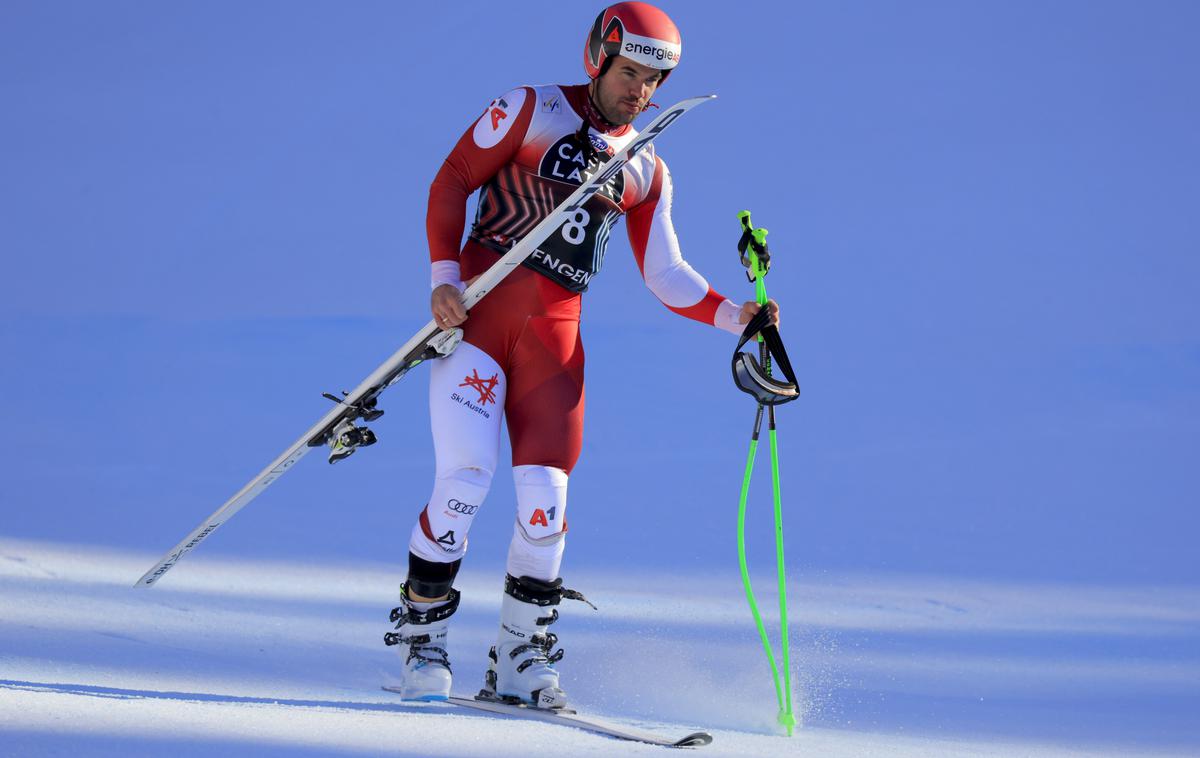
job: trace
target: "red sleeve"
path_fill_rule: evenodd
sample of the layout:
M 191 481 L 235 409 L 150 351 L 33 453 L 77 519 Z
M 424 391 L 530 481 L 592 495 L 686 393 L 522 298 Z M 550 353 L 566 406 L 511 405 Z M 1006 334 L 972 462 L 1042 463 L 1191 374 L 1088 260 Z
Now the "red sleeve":
M 466 205 L 470 195 L 514 159 L 523 142 L 532 118 L 536 97 L 531 87 L 520 87 L 493 101 L 479 118 L 462 136 L 441 167 L 430 188 L 426 224 L 431 261 L 457 260 L 466 220 Z

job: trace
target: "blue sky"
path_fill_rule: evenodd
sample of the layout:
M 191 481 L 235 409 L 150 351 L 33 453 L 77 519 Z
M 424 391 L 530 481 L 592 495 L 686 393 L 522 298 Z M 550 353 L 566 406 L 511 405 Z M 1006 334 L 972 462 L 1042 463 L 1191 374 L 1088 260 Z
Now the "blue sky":
M 1196 89 L 1198 6 L 1187 2 L 821 3 L 662 3 L 683 31 L 684 60 L 657 100 L 718 94 L 662 140 L 676 183 L 675 219 L 686 257 L 721 291 L 739 300 L 753 295 L 736 266 L 737 211 L 748 207 L 768 229 L 776 263 L 767 286 L 784 308 L 784 331 L 805 397 L 780 413 L 790 559 L 796 570 L 915 572 L 1077 581 L 1191 583 L 1200 579 L 1190 542 L 1197 529 L 1195 451 L 1200 418 L 1199 246 L 1200 136 Z M 351 387 L 424 322 L 428 287 L 423 217 L 427 185 L 453 143 L 489 99 L 519 83 L 582 82 L 581 44 L 599 3 L 441 4 L 416 15 L 403 3 L 7 3 L 0 12 L 0 248 L 6 273 L 0 285 L 0 387 L 17 422 L 0 473 L 5 535 L 165 550 L 295 438 L 324 410 L 319 392 Z M 672 316 L 642 288 L 621 233 L 584 302 L 589 401 L 584 456 L 573 480 L 570 561 L 593 565 L 635 554 L 650 567 L 730 561 L 733 514 L 753 409 L 727 379 L 731 338 Z M 379 447 L 334 469 L 311 459 L 202 548 L 228 554 L 316 553 L 401 559 L 411 520 L 427 496 L 432 468 L 422 374 L 385 395 Z M 502 560 L 513 502 L 507 477 L 500 475 L 471 545 L 481 565 Z M 763 500 L 754 544 L 766 551 L 770 531 Z

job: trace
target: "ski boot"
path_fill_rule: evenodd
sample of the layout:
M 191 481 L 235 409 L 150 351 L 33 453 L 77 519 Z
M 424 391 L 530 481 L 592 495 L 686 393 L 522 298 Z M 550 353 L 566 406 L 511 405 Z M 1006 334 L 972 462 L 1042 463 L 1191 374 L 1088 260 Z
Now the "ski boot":
M 559 673 L 554 666 L 564 655 L 563 649 L 553 650 L 558 637 L 546 629 L 559 618 L 557 607 L 563 597 L 587 602 L 579 592 L 561 589 L 561 578 L 548 583 L 528 576 L 517 578 L 507 574 L 501 612 L 501 624 L 497 643 L 489 652 L 490 664 L 480 696 L 485 699 L 552 709 L 567 708 L 567 695 L 559 686 Z
M 396 623 L 396 631 L 385 634 L 385 645 L 407 645 L 401 696 L 406 700 L 419 700 L 430 701 L 445 700 L 449 697 L 452 675 L 446 647 L 449 620 L 459 606 L 460 592 L 451 589 L 448 599 L 435 603 L 415 603 L 410 600 L 406 585 L 401 592 L 401 606 L 391 610 L 390 620 Z

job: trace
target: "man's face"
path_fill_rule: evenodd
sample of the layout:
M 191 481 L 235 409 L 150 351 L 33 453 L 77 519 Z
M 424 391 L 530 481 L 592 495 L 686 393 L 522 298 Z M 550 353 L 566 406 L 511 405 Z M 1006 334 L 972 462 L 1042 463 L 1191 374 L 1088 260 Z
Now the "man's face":
M 644 110 L 662 78 L 661 71 L 619 56 L 615 59 L 604 75 L 594 82 L 593 97 L 603 116 L 610 122 L 617 125 L 629 124 Z

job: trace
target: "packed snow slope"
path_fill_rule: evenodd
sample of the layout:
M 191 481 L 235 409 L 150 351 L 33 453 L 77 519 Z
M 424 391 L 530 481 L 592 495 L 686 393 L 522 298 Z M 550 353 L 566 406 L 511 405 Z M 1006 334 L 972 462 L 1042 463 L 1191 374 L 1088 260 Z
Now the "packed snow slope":
M 1195 754 L 1194 715 L 1200 702 L 1200 664 L 1174 654 L 1195 643 L 1199 616 L 1196 593 L 992 584 L 915 578 L 826 577 L 795 582 L 792 589 L 794 695 L 803 723 L 791 739 L 774 727 L 775 706 L 769 676 L 735 581 L 717 574 L 664 577 L 666 592 L 650 591 L 631 574 L 582 572 L 574 578 L 601 610 L 568 606 L 559 625 L 565 645 L 564 683 L 582 710 L 678 736 L 700 728 L 712 731 L 714 744 L 697 750 L 712 756 L 1110 756 Z M 388 607 L 395 596 L 395 573 L 387 566 L 256 562 L 196 554 L 151 590 L 131 586 L 154 555 L 4 538 L 0 549 L 0 755 L 401 755 L 406 756 L 651 755 L 666 749 L 620 742 L 564 727 L 459 712 L 437 705 L 403 703 L 378 688 L 396 681 L 399 659 L 382 642 Z M 481 679 L 498 609 L 495 577 L 468 571 L 450 645 L 458 691 L 471 693 Z

